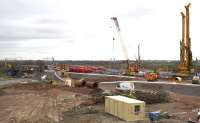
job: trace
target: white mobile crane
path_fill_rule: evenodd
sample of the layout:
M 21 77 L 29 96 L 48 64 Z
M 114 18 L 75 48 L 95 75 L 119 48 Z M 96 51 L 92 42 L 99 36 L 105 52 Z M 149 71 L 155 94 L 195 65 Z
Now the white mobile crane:
M 113 20 L 116 28 L 118 38 L 120 41 L 124 55 L 126 59 L 126 66 L 127 64 L 125 74 L 128 75 L 135 75 L 133 74 L 139 71 L 139 66 L 134 64 L 130 64 L 130 63 L 127 51 L 125 45 L 125 44 L 122 38 L 120 31 L 119 23 L 118 22 L 117 17 L 112 17 L 111 20 Z M 115 40 L 115 38 L 112 39 Z

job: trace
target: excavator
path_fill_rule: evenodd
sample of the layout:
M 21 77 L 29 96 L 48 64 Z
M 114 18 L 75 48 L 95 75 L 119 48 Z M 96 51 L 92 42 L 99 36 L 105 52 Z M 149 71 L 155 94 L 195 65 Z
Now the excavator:
M 124 55 L 126 59 L 126 66 L 125 73 L 123 74 L 128 75 L 132 76 L 136 74 L 135 73 L 139 72 L 139 65 L 134 64 L 130 63 L 130 62 L 127 51 L 125 45 L 125 44 L 122 38 L 120 31 L 120 29 L 117 17 L 112 17 L 111 20 L 113 20 L 116 30 L 117 34 L 118 37 L 117 37 L 119 40 L 121 44 Z M 115 38 L 112 39 L 115 40 Z
M 159 72 L 155 71 L 157 70 L 151 70 L 153 71 L 149 71 L 144 74 L 144 78 L 148 81 L 156 81 L 159 77 Z

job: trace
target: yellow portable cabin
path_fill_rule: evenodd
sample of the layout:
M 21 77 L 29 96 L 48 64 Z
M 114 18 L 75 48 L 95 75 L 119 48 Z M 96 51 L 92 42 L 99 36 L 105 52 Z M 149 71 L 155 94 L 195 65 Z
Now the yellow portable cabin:
M 143 101 L 138 100 L 129 98 L 128 97 L 120 96 L 106 96 L 105 99 L 105 112 L 106 112 L 113 115 L 118 117 L 126 121 L 133 121 L 144 120 L 145 118 L 145 102 Z

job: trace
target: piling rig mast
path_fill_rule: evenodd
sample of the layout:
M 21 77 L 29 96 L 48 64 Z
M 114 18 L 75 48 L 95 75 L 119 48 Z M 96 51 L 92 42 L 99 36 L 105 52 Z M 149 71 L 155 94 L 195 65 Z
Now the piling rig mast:
M 192 67 L 192 59 L 191 42 L 190 34 L 189 27 L 190 29 L 189 20 L 189 8 L 191 4 L 189 2 L 189 4 L 185 6 L 186 12 L 186 13 L 185 15 L 182 11 L 181 13 L 182 19 L 182 41 L 180 43 L 180 63 L 178 69 L 179 67 L 179 73 L 183 75 L 189 74 L 192 71 L 190 71 Z

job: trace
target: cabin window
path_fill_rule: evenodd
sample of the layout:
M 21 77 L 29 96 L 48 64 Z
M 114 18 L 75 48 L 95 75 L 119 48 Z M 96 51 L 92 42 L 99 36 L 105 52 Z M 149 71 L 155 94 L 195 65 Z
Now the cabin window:
M 135 105 L 135 113 L 141 112 L 140 111 L 140 105 Z

